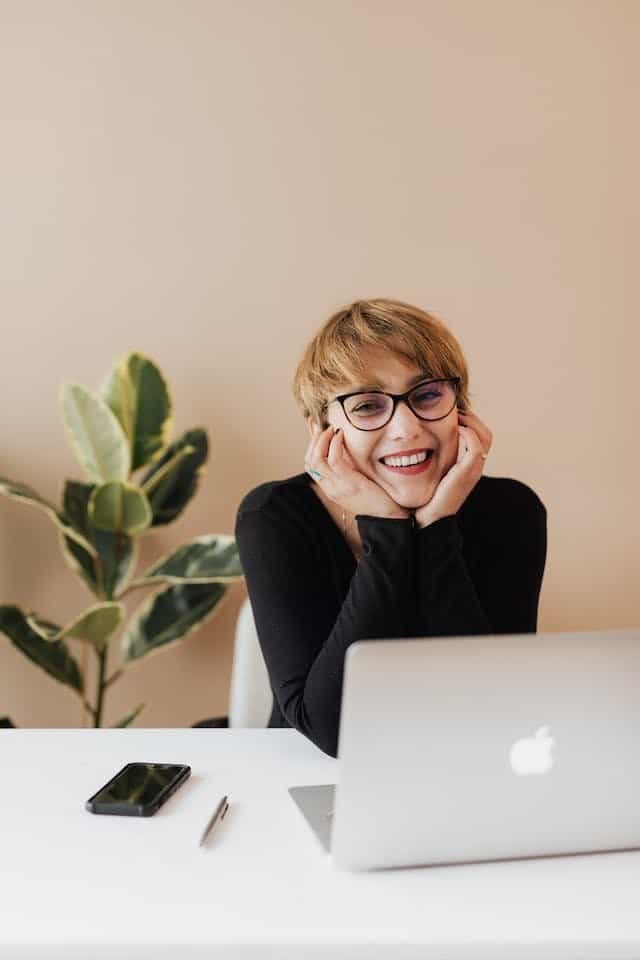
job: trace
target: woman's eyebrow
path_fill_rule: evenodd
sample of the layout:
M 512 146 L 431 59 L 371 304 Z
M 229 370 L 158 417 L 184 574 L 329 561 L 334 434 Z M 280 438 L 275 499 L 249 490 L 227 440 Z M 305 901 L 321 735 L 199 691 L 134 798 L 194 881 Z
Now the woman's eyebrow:
M 381 381 L 373 379 L 368 382 L 363 384 L 354 386 L 350 392 L 366 392 L 370 390 L 380 390 L 384 391 L 387 389 Z M 409 379 L 406 384 L 406 389 L 409 389 L 416 384 L 426 379 L 430 379 L 430 374 L 424 371 Z

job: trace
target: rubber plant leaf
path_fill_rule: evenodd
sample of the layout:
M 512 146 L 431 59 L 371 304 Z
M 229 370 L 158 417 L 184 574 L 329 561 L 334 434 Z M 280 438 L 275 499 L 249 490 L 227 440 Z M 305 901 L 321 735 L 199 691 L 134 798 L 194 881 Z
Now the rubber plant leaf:
M 11 605 L 1 605 L 0 610 L 0 629 L 21 652 L 58 681 L 71 687 L 81 694 L 84 688 L 83 678 L 78 665 L 63 640 L 51 641 L 45 639 L 29 625 L 26 614 L 18 607 Z
M 62 403 L 64 422 L 72 448 L 80 464 L 85 470 L 90 481 L 99 484 L 115 481 L 125 481 L 128 477 L 131 465 L 129 446 L 123 430 L 117 418 L 104 400 L 78 384 L 64 384 L 62 388 Z
M 118 363 L 101 388 L 101 395 L 120 423 L 131 449 L 131 471 L 135 470 L 153 461 L 168 444 L 172 429 L 172 403 L 168 386 L 158 367 L 148 358 L 139 353 L 131 353 Z
M 206 431 L 200 427 L 188 431 L 178 440 L 169 446 L 162 456 L 140 480 L 140 486 L 147 494 L 153 513 L 152 526 L 168 524 L 176 519 L 196 492 L 203 465 L 208 458 L 208 441 Z
M 66 561 L 72 570 L 80 576 L 97 596 L 115 596 L 123 587 L 135 568 L 137 552 L 137 542 L 126 534 L 100 530 L 91 523 L 88 516 L 88 504 L 95 485 L 68 480 L 65 485 L 63 499 L 65 513 L 75 529 L 90 541 L 94 554 L 90 554 L 76 542 L 65 537 L 63 541 L 63 553 Z
M 132 619 L 123 638 L 122 647 L 124 662 L 130 662 L 166 648 L 201 626 L 210 616 L 228 589 L 226 585 L 217 583 L 174 586 L 153 596 L 143 603 Z
M 14 500 L 23 502 L 44 511 L 57 526 L 64 535 L 72 540 L 91 556 L 96 555 L 96 549 L 81 532 L 77 530 L 66 515 L 56 507 L 38 494 L 30 486 L 5 478 L 0 478 L 0 493 Z
M 116 533 L 123 533 L 132 536 L 150 527 L 152 517 L 151 507 L 145 494 L 136 485 L 119 482 L 110 482 L 96 487 L 89 500 L 88 515 L 91 522 L 96 528 Z
M 59 641 L 68 636 L 87 641 L 100 653 L 105 649 L 110 638 L 118 628 L 125 616 L 126 610 L 123 604 L 116 602 L 105 602 L 94 605 L 86 610 L 78 617 L 63 628 L 59 628 L 39 618 L 35 615 L 27 615 L 26 619 L 29 626 L 44 639 L 50 641 Z
M 221 534 L 212 534 L 198 537 L 179 547 L 147 569 L 140 577 L 131 581 L 128 589 L 147 586 L 163 582 L 170 584 L 203 583 L 219 582 L 224 583 L 232 583 L 243 576 L 237 545 L 234 537 Z

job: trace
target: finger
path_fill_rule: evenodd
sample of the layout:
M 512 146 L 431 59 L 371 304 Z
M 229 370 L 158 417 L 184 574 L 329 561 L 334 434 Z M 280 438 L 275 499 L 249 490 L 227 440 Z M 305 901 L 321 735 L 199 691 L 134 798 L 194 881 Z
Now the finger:
M 331 442 L 328 458 L 328 463 L 332 469 L 343 470 L 352 470 L 356 469 L 355 464 L 347 447 L 344 433 L 342 429 L 338 428 Z
M 330 425 L 319 435 L 317 443 L 316 455 L 319 458 L 326 461 L 328 457 L 331 444 L 334 436 L 335 428 Z
M 459 423 L 464 426 L 465 425 L 471 426 L 480 438 L 484 453 L 488 453 L 492 445 L 493 435 L 491 431 L 487 426 L 476 414 L 471 411 L 464 413 L 459 411 L 458 415 Z
M 459 424 L 473 430 L 480 441 L 480 448 L 479 455 L 486 459 L 491 448 L 493 436 L 488 427 L 475 414 L 470 413 L 466 414 L 459 414 Z
M 342 469 L 346 468 L 355 469 L 355 464 L 347 447 L 343 430 L 338 428 L 332 440 L 328 457 L 328 461 L 332 469 Z
M 317 439 L 321 432 L 321 427 L 317 421 L 311 421 L 311 431 L 310 438 L 308 442 L 307 450 L 307 454 L 305 456 L 305 460 L 311 453 L 314 449 L 317 442 Z
M 346 466 L 353 470 L 356 470 L 356 465 L 350 452 L 347 446 L 344 436 L 341 430 L 342 437 L 341 446 L 343 459 Z
M 315 469 L 322 458 L 319 454 L 319 448 L 320 442 L 323 432 L 319 425 L 314 423 L 312 426 L 312 437 L 307 447 L 305 454 L 304 461 L 305 469 L 310 473 Z
M 310 442 L 305 452 L 304 459 L 304 463 L 305 469 L 308 473 L 311 465 L 311 461 L 313 446 Z
M 305 452 L 304 459 L 305 470 L 311 466 L 312 466 L 315 458 L 315 453 L 317 445 L 317 440 L 314 438 L 309 441 L 309 442 Z
M 309 474 L 316 480 L 321 479 L 322 474 L 317 468 L 313 453 L 314 448 L 312 444 L 310 444 L 306 452 L 304 459 L 304 465 L 305 471 Z
M 333 433 L 333 428 L 330 426 L 320 431 L 311 442 L 308 459 L 310 463 L 317 461 L 322 461 L 326 460 L 329 446 Z
M 334 434 L 330 437 L 327 455 L 327 461 L 331 469 L 339 469 L 342 462 L 342 453 L 344 445 L 342 431 L 338 428 Z
M 459 428 L 463 434 L 465 442 L 465 455 L 471 459 L 480 458 L 484 461 L 487 458 L 488 454 L 484 452 L 481 441 L 474 429 L 470 427 L 461 426 Z
M 318 483 L 322 480 L 326 480 L 331 467 L 327 460 L 329 448 L 333 434 L 334 428 L 330 426 L 318 434 L 315 439 L 311 444 L 305 462 L 305 469 Z
M 479 437 L 475 429 L 469 426 L 462 425 L 461 428 L 463 432 L 468 449 L 474 453 L 479 450 L 481 450 L 481 445 Z

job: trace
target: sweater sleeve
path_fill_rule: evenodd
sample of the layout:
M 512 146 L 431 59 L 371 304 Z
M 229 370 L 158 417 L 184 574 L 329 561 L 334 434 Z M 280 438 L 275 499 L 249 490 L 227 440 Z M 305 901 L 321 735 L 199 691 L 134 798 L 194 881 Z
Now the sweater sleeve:
M 497 633 L 535 633 L 537 628 L 537 610 L 546 558 L 547 540 L 546 509 L 535 493 L 524 484 L 510 480 L 508 487 L 500 487 L 500 499 L 491 506 L 487 504 L 475 536 L 470 569 L 465 558 L 463 534 L 456 515 L 447 516 L 417 532 L 418 603 L 420 628 L 426 636 L 459 636 Z
M 288 723 L 312 740 L 323 751 L 336 757 L 345 652 L 355 640 L 406 635 L 411 617 L 413 548 L 413 521 L 357 516 L 357 522 L 362 541 L 362 555 L 336 619 L 332 598 L 327 596 L 327 580 L 317 568 L 318 556 L 304 528 L 288 515 L 274 516 L 266 505 L 258 509 L 240 510 L 236 524 L 236 538 L 258 634 L 273 692 Z

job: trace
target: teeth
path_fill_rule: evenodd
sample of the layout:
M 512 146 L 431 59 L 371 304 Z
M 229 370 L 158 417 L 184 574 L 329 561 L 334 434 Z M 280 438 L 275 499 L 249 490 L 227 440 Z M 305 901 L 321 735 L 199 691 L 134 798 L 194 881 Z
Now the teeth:
M 425 461 L 428 457 L 427 451 L 410 456 L 394 457 L 387 457 L 383 458 L 383 463 L 396 467 L 414 465 Z

